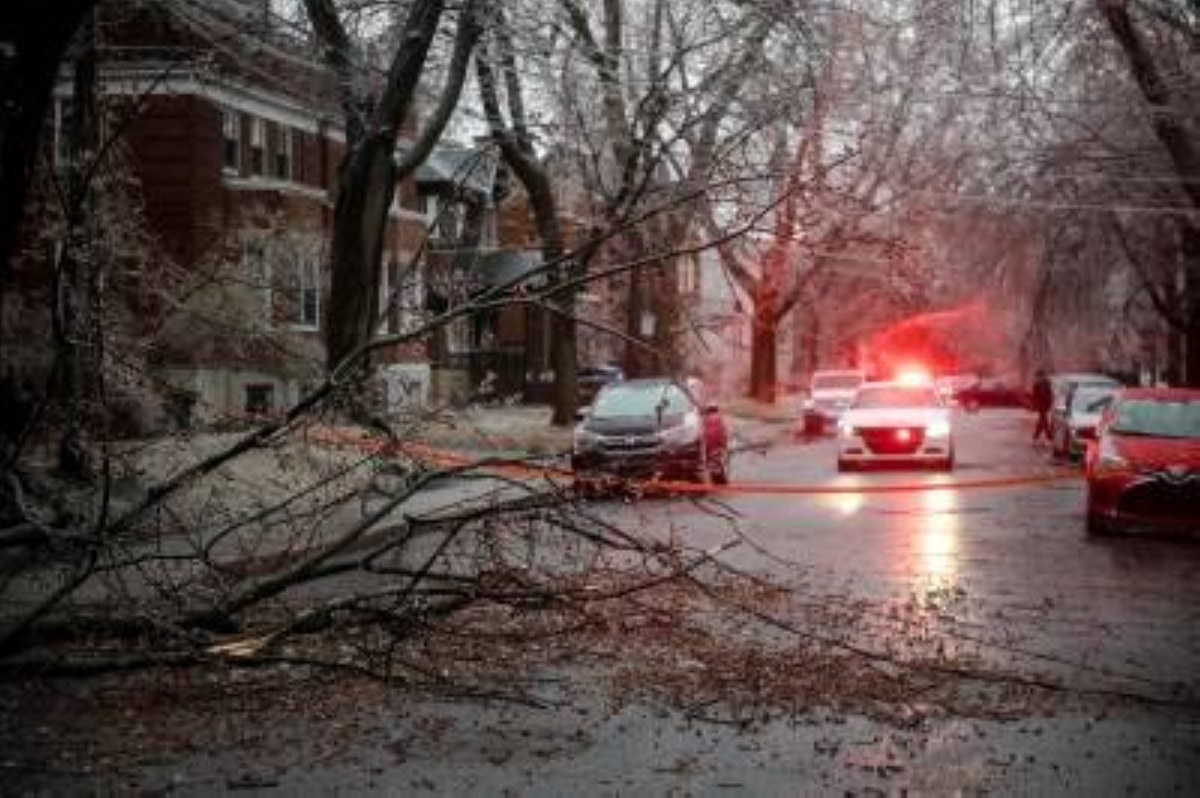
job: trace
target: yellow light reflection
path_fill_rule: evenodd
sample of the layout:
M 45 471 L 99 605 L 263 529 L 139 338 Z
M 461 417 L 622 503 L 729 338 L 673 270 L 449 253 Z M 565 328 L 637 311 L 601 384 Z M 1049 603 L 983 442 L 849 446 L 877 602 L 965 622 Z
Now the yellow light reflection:
M 819 502 L 844 517 L 854 515 L 862 509 L 865 499 L 864 494 L 857 492 L 847 492 L 822 495 L 818 497 Z
M 922 512 L 920 516 L 920 526 L 916 531 L 914 545 L 916 554 L 914 566 L 919 575 L 935 586 L 947 586 L 954 582 L 958 572 L 958 547 L 959 529 L 958 498 L 955 491 L 941 489 L 927 491 L 921 494 Z

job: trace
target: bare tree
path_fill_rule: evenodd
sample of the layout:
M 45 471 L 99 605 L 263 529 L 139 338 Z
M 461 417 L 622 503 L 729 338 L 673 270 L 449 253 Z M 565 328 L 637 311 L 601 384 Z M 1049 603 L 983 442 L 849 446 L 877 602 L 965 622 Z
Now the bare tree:
M 37 3 L 19 0 L 0 9 L 0 86 L 0 291 L 7 289 L 14 248 L 48 108 L 61 63 L 68 46 L 92 8 L 95 0 L 70 0 L 57 6 L 54 14 L 46 15 Z
M 524 90 L 514 45 L 502 4 L 498 4 L 491 15 L 488 44 L 476 60 L 476 73 L 482 104 L 492 137 L 506 162 L 521 182 L 529 199 L 544 263 L 558 264 L 564 257 L 564 242 L 555 195 L 547 169 L 538 156 L 525 110 Z M 574 423 L 578 398 L 576 372 L 575 290 L 568 285 L 552 299 L 552 315 L 549 319 L 553 369 L 555 374 L 552 424 L 562 426 Z M 508 112 L 507 122 L 501 103 L 496 73 L 497 64 L 502 76 Z M 556 267 L 550 280 L 560 284 L 566 275 L 577 278 L 578 270 L 569 273 Z
M 1176 302 L 1168 302 L 1161 292 L 1151 291 L 1151 295 L 1169 325 L 1184 338 L 1184 359 L 1181 377 L 1186 385 L 1200 386 L 1200 221 L 1200 147 L 1197 143 L 1194 118 L 1190 118 L 1178 101 L 1143 32 L 1133 18 L 1128 0 L 1097 0 L 1097 7 L 1104 18 L 1112 35 L 1125 57 L 1129 74 L 1137 85 L 1146 104 L 1150 109 L 1150 119 L 1154 134 L 1178 178 L 1179 191 L 1190 205 L 1193 215 L 1177 215 L 1182 286 Z M 1194 44 L 1195 26 L 1190 34 Z
M 383 237 L 397 182 L 416 170 L 441 135 L 462 91 L 472 51 L 479 35 L 478 2 L 471 0 L 460 9 L 450 66 L 435 111 L 425 120 L 415 145 L 397 164 L 396 151 L 401 125 L 411 117 L 431 46 L 442 19 L 445 3 L 440 0 L 413 0 L 376 97 L 367 87 L 371 64 L 365 64 L 332 0 L 304 0 L 307 12 L 327 63 L 338 78 L 345 120 L 346 148 L 335 205 L 331 261 L 332 287 L 326 322 L 327 364 L 334 371 L 373 335 L 376 326 Z

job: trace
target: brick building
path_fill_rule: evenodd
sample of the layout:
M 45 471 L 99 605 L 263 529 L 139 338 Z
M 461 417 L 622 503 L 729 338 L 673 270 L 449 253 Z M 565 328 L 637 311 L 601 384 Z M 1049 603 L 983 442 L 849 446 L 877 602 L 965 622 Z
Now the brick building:
M 148 360 L 154 373 L 193 400 L 189 415 L 196 421 L 279 411 L 296 401 L 305 388 L 320 378 L 324 362 L 322 324 L 329 283 L 327 249 L 333 221 L 333 194 L 345 145 L 335 79 L 313 56 L 313 46 L 268 14 L 262 0 L 197 0 L 188 4 L 106 0 L 97 7 L 98 92 L 108 134 L 120 130 L 119 148 L 135 186 L 157 257 L 169 259 L 174 277 L 166 286 L 150 287 L 164 316 L 150 343 Z M 417 261 L 427 222 L 418 208 L 414 183 L 399 184 L 387 224 L 380 328 L 396 332 L 414 321 L 422 311 L 421 270 Z M 388 350 L 375 359 L 382 399 L 389 409 L 427 400 L 430 373 L 424 344 Z M 63 80 L 53 119 L 56 145 L 71 108 L 70 80 Z

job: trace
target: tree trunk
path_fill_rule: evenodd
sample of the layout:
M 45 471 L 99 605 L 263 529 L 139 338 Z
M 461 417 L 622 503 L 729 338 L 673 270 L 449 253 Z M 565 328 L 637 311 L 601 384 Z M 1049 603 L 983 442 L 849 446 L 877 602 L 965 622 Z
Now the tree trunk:
M 1181 254 L 1184 272 L 1182 281 L 1181 302 L 1186 317 L 1186 327 L 1184 331 L 1182 384 L 1191 387 L 1200 387 L 1200 228 L 1189 221 L 1184 221 L 1181 233 Z
M 332 284 L 326 319 L 327 368 L 332 372 L 362 344 L 373 336 L 378 310 L 379 273 L 388 212 L 395 190 L 395 172 L 392 156 L 394 142 L 388 137 L 373 134 L 349 152 L 342 170 L 335 210 L 331 258 L 332 268 Z
M 755 302 L 752 324 L 750 394 L 751 398 L 773 404 L 776 398 L 777 378 L 777 329 L 778 321 L 770 304 L 765 302 Z
M 59 250 L 51 298 L 56 370 L 54 381 L 62 421 L 57 456 L 59 473 L 74 479 L 90 478 L 88 446 L 84 432 L 88 426 L 86 416 L 88 396 L 92 394 L 98 371 L 99 321 L 94 317 L 97 304 L 93 291 L 100 283 L 94 277 L 101 266 L 94 242 L 90 177 L 98 142 L 95 89 L 96 70 L 95 21 L 92 13 L 79 29 L 78 54 L 74 61 L 71 112 L 63 127 L 70 159 L 66 182 L 65 237 Z
M 361 68 L 353 56 L 354 46 L 332 0 L 303 0 L 321 47 L 322 55 L 338 79 L 345 114 L 346 152 L 341 168 L 335 208 L 330 263 L 332 286 L 325 316 L 326 363 L 332 373 L 373 337 L 378 323 L 382 254 L 387 228 L 387 218 L 398 180 L 415 170 L 441 132 L 458 97 L 478 31 L 474 18 L 474 3 L 467 3 L 460 12 L 461 17 L 446 83 L 430 121 L 398 169 L 394 158 L 400 126 L 410 114 L 427 57 L 443 12 L 444 0 L 419 0 L 409 6 L 398 47 L 378 97 L 371 101 L 358 90 Z
M 0 293 L 6 289 L 19 227 L 55 81 L 68 44 L 94 4 L 94 0 L 63 0 L 54 5 L 53 14 L 30 0 L 10 2 L 0 12 L 0 98 L 0 250 Z
M 561 263 L 565 250 L 556 200 L 547 170 L 537 156 L 527 127 L 516 55 L 503 22 L 502 12 L 497 10 L 496 40 L 504 75 L 512 124 L 505 125 L 500 105 L 496 78 L 485 51 L 476 59 L 476 69 L 481 98 L 492 133 L 506 162 L 517 176 L 527 193 L 541 247 L 543 264 L 557 264 L 550 271 L 551 288 L 578 277 L 579 265 L 569 268 Z M 548 325 L 550 334 L 550 362 L 554 372 L 552 425 L 564 426 L 574 423 L 578 401 L 577 378 L 577 345 L 575 320 L 576 288 L 570 287 L 550 294 L 548 300 L 553 307 L 553 312 L 541 314 L 539 331 Z M 539 348 L 537 359 L 540 367 L 542 358 Z

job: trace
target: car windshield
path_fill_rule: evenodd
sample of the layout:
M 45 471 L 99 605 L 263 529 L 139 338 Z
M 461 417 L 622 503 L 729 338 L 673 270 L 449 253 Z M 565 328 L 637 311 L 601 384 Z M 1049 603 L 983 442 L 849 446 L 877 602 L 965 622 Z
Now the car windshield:
M 640 385 L 628 384 L 610 385 L 600 392 L 593 407 L 592 416 L 602 418 L 637 416 L 655 416 L 660 410 L 665 415 L 677 415 L 685 412 L 691 408 L 690 400 L 677 385 L 666 383 L 653 383 Z
M 1186 399 L 1182 401 L 1139 399 L 1119 402 L 1109 431 L 1117 434 L 1175 438 L 1200 438 L 1200 401 Z
M 854 407 L 862 409 L 889 408 L 919 408 L 940 406 L 935 391 L 928 387 L 885 386 L 860 389 L 854 402 Z
M 1098 413 L 1103 411 L 1112 401 L 1116 391 L 1114 387 L 1088 386 L 1079 388 L 1073 394 L 1071 404 L 1071 413 Z
M 853 390 L 860 386 L 864 380 L 862 375 L 857 373 L 831 373 L 827 374 L 815 374 L 812 382 L 812 390 Z

